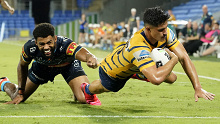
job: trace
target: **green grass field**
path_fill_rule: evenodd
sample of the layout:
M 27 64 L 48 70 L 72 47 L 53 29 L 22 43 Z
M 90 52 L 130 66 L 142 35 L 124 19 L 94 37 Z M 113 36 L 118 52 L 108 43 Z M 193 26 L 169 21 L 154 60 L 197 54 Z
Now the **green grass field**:
M 217 95 L 213 101 L 208 101 L 200 98 L 198 102 L 194 102 L 194 91 L 190 82 L 186 75 L 181 73 L 185 73 L 179 64 L 175 66 L 174 71 L 177 72 L 178 79 L 175 83 L 171 85 L 163 83 L 159 86 L 156 86 L 149 83 L 133 79 L 129 80 L 123 89 L 116 93 L 107 93 L 99 94 L 98 96 L 102 103 L 102 106 L 93 106 L 85 104 L 79 104 L 75 102 L 72 97 L 73 95 L 69 87 L 60 75 L 56 76 L 54 84 L 50 82 L 39 87 L 35 93 L 24 103 L 17 105 L 7 105 L 2 103 L 4 103 L 11 100 L 4 92 L 0 92 L 0 124 L 40 124 L 44 123 L 49 124 L 66 124 L 70 123 L 81 124 L 85 123 L 92 124 L 125 124 L 162 123 L 172 124 L 187 123 L 195 124 L 196 123 L 204 124 L 211 123 L 220 123 L 220 90 L 219 92 L 220 84 L 220 65 L 219 63 L 220 59 L 216 59 L 215 57 L 207 57 L 198 59 L 192 58 L 195 65 L 200 76 L 200 81 L 204 89 Z M 17 83 L 16 71 L 22 46 L 25 42 L 19 41 L 15 42 L 11 41 L 8 41 L 0 43 L 0 77 L 7 76 L 12 82 Z M 90 69 L 84 63 L 83 65 L 84 69 L 91 81 L 99 78 L 98 73 L 98 69 Z M 88 49 L 99 58 L 99 61 L 106 56 L 110 52 L 98 50 Z

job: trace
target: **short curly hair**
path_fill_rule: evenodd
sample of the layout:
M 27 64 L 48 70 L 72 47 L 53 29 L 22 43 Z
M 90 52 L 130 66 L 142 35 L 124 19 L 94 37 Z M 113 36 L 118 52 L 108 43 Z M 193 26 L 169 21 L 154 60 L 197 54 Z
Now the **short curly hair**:
M 148 8 L 145 10 L 143 20 L 145 25 L 149 24 L 150 25 L 155 26 L 153 27 L 157 27 L 161 24 L 162 24 L 168 20 L 170 16 L 169 17 L 168 13 L 166 13 L 159 7 L 151 7 L 153 8 Z
M 36 40 L 37 40 L 38 36 L 39 37 L 45 38 L 48 37 L 50 34 L 53 38 L 55 34 L 55 30 L 54 26 L 49 23 L 40 23 L 42 24 L 38 24 L 33 31 L 33 35 Z

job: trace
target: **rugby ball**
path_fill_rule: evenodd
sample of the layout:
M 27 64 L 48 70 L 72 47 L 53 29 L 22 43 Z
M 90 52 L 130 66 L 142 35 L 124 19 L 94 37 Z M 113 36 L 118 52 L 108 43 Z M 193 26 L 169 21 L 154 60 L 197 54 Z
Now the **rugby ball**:
M 157 68 L 164 65 L 170 60 L 170 56 L 169 55 L 164 49 L 160 48 L 155 48 L 151 51 L 150 55 L 153 60 L 156 64 Z

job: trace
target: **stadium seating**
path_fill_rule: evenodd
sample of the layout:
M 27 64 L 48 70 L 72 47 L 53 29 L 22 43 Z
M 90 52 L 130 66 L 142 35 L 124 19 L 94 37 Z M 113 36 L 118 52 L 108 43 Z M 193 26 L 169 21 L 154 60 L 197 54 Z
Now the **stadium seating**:
M 215 13 L 214 12 L 220 11 L 220 0 L 192 0 L 184 4 L 182 3 L 181 5 L 177 6 L 172 9 L 173 13 L 176 17 L 177 20 L 186 20 L 186 21 L 190 19 L 192 20 L 196 20 L 196 19 L 200 18 L 203 12 L 202 11 L 202 7 L 205 3 L 208 6 L 209 12 Z
M 77 6 L 80 8 L 88 9 L 88 8 L 90 5 L 92 1 L 93 0 L 77 0 Z
M 31 34 L 29 35 L 31 35 L 34 28 L 35 27 L 34 20 L 31 16 L 31 15 L 28 10 L 25 10 L 17 11 L 17 9 L 13 15 L 10 15 L 8 11 L 4 10 L 2 10 L 0 14 L 0 28 L 2 23 L 2 22 L 6 22 L 6 26 L 5 24 L 6 29 L 5 38 L 7 38 L 11 36 L 16 34 L 15 32 L 19 30 L 25 29 L 29 29 Z M 59 10 L 55 10 L 53 15 L 54 15 L 51 19 L 51 24 L 55 25 L 54 26 L 71 21 L 77 19 L 79 19 L 81 15 L 81 11 L 79 10 L 73 11 L 69 10 L 63 11 Z

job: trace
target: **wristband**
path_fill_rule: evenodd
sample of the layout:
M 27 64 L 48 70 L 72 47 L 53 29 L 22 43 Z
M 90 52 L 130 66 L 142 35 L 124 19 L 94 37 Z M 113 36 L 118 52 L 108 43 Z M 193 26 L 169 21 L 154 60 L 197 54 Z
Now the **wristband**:
M 19 95 L 23 95 L 23 93 L 24 89 L 22 88 L 18 88 L 18 93 Z

